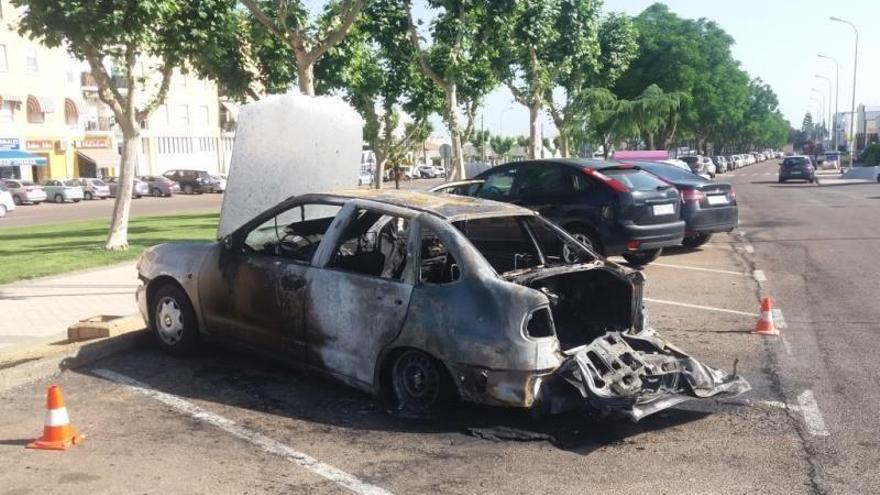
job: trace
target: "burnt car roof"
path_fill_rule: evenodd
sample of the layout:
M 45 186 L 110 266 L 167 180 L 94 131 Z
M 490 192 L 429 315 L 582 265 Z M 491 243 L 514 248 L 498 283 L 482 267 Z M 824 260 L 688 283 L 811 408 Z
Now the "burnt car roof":
M 357 199 L 363 199 L 430 213 L 450 221 L 455 221 L 467 218 L 513 215 L 534 215 L 534 211 L 511 204 L 477 198 L 410 190 L 382 189 L 355 189 L 351 190 L 329 191 L 318 195 Z

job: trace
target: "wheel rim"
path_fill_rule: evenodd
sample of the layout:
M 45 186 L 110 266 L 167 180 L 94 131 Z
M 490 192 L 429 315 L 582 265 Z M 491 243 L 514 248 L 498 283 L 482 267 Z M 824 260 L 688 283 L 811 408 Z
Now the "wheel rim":
M 62 203 L 63 201 L 63 197 L 60 195 L 56 195 L 55 198 L 56 203 Z
M 428 356 L 416 351 L 408 351 L 395 362 L 393 373 L 393 386 L 401 409 L 407 408 L 421 410 L 425 410 L 431 407 L 438 401 L 440 394 L 440 373 L 434 360 Z
M 161 299 L 157 304 L 155 314 L 155 324 L 158 335 L 163 342 L 171 346 L 175 345 L 182 339 L 184 328 L 183 317 L 183 313 L 179 305 L 176 300 L 167 296 Z
M 592 249 L 596 249 L 592 242 L 588 235 L 581 233 L 576 233 L 572 235 L 574 239 Z
M 20 205 L 21 203 L 21 199 L 17 196 L 15 196 L 13 201 L 16 205 Z

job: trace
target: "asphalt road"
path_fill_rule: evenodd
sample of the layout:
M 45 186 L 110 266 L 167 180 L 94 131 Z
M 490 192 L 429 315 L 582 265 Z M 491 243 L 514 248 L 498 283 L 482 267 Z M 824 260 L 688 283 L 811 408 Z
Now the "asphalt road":
M 433 421 L 404 419 L 387 412 L 370 396 L 233 349 L 208 346 L 196 358 L 172 359 L 148 347 L 104 360 L 89 368 L 59 376 L 73 424 L 88 435 L 85 443 L 61 455 L 22 449 L 42 428 L 44 382 L 0 392 L 0 493 L 58 490 L 68 493 L 102 493 L 129 489 L 141 492 L 272 493 L 657 493 L 876 493 L 880 490 L 877 373 L 873 360 L 879 344 L 870 339 L 878 321 L 876 272 L 870 259 L 880 237 L 870 210 L 880 196 L 880 186 L 777 186 L 774 162 L 752 166 L 723 177 L 736 185 L 741 209 L 741 232 L 717 236 L 701 250 L 672 249 L 646 269 L 648 308 L 654 327 L 665 337 L 707 364 L 740 371 L 754 388 L 739 401 L 689 402 L 634 424 L 611 418 L 595 419 L 567 416 L 536 420 L 521 412 L 461 404 Z M 749 335 L 761 295 L 772 295 L 787 322 L 780 338 Z M 491 435 L 514 436 L 509 440 L 488 440 Z
M 96 220 L 105 219 L 109 222 L 115 199 L 83 201 L 77 203 L 58 204 L 47 202 L 37 205 L 21 205 L 0 220 L 0 229 L 7 227 L 20 227 L 85 220 Z M 131 216 L 137 216 L 219 212 L 222 204 L 223 194 L 184 195 L 180 194 L 167 198 L 145 197 L 133 200 Z M 422 179 L 401 182 L 401 189 L 425 189 L 433 185 L 442 183 L 442 179 Z M 393 183 L 386 183 L 384 187 L 393 187 Z
M 777 349 L 777 371 L 786 400 L 795 405 L 805 390 L 811 390 L 829 436 L 805 434 L 806 450 L 814 470 L 813 478 L 817 491 L 836 493 L 880 493 L 880 421 L 877 410 L 880 405 L 880 371 L 875 363 L 880 347 L 877 339 L 880 314 L 877 255 L 880 251 L 880 184 L 820 186 L 796 183 L 776 184 L 776 164 L 764 164 L 733 174 L 741 205 L 741 228 L 749 245 L 754 248 L 754 262 L 766 272 L 766 291 L 774 297 L 784 312 L 789 328 L 784 334 L 785 344 Z

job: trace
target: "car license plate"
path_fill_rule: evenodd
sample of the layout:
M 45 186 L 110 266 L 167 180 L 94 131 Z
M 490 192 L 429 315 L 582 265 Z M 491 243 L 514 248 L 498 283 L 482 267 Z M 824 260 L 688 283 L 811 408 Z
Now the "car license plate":
M 802 172 L 798 170 L 796 170 L 791 172 L 792 175 L 800 175 Z
M 664 204 L 662 205 L 652 205 L 653 211 L 654 216 L 666 215 L 670 215 L 675 213 L 674 204 Z
M 726 195 L 711 195 L 707 196 L 708 205 L 716 205 L 727 204 L 728 202 Z

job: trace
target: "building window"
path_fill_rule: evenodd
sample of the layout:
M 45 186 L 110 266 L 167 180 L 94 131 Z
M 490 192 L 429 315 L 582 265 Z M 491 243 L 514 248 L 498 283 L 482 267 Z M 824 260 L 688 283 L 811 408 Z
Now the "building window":
M 189 109 L 188 105 L 178 105 L 177 110 L 177 115 L 178 125 L 185 127 L 188 127 L 190 124 L 190 120 Z
M 31 72 L 37 72 L 39 69 L 37 52 L 36 48 L 32 47 L 28 47 L 25 51 L 26 65 L 27 70 Z
M 79 117 L 77 108 L 74 102 L 70 99 L 65 99 L 64 103 L 65 121 L 66 125 L 71 128 L 78 128 L 78 123 Z
M 0 46 L 0 72 L 8 72 L 8 63 L 7 59 L 6 44 Z
M 27 107 L 27 119 L 29 123 L 45 123 L 45 115 L 42 110 L 38 101 L 34 96 L 28 96 L 26 107 Z
M 15 102 L 9 101 L 3 101 L 0 104 L 0 123 L 12 123 L 14 120 Z
M 198 107 L 197 118 L 196 124 L 199 126 L 206 127 L 209 125 L 209 117 L 210 113 L 208 105 L 202 105 Z

